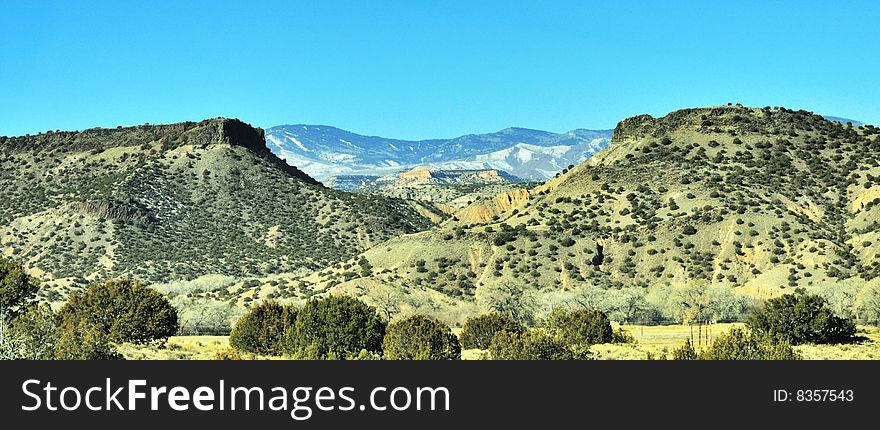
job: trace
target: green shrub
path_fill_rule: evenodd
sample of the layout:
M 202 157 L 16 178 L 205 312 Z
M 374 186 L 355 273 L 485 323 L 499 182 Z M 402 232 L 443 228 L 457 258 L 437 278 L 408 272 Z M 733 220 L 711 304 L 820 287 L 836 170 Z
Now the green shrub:
M 43 303 L 38 306 L 33 306 L 26 312 L 18 316 L 12 323 L 8 334 L 14 341 L 18 350 L 19 358 L 29 360 L 49 360 L 54 358 L 54 351 L 58 336 L 57 317 L 48 304 Z
M 557 308 L 550 316 L 546 323 L 547 330 L 568 345 L 575 345 L 588 346 L 594 344 L 610 343 L 614 340 L 611 322 L 605 313 L 594 309 L 581 309 L 569 311 Z
M 529 330 L 522 333 L 512 333 L 505 331 L 500 332 L 495 335 L 488 349 L 490 357 L 495 360 L 565 360 L 588 359 L 589 355 L 586 350 L 582 350 L 577 353 L 571 348 L 560 340 L 538 329 L 539 330 Z
M 67 328 L 87 329 L 85 333 L 91 332 L 91 326 L 97 327 L 113 343 L 129 342 L 139 344 L 144 344 L 154 341 L 163 341 L 175 334 L 178 328 L 177 311 L 162 294 L 145 286 L 140 282 L 128 280 L 112 280 L 105 283 L 92 285 L 83 291 L 72 294 L 65 305 L 59 311 L 59 318 Z
M 367 305 L 358 299 L 346 296 L 330 296 L 322 299 L 310 299 L 299 312 L 294 325 L 287 330 L 285 347 L 287 352 L 300 359 L 344 359 L 358 354 L 363 350 L 380 353 L 386 327 L 385 323 L 378 315 L 375 308 Z
M 856 329 L 855 322 L 851 319 L 837 317 L 822 297 L 815 295 L 785 295 L 767 301 L 762 309 L 755 312 L 751 315 L 747 322 L 748 327 L 756 334 L 760 336 L 768 336 L 784 340 L 794 345 L 805 343 L 815 343 L 820 344 L 849 342 L 853 340 Z
M 693 346 L 690 341 L 690 339 L 686 339 L 685 343 L 681 347 L 675 348 L 672 352 L 672 360 L 694 360 L 697 358 L 697 354 Z
M 519 334 L 526 330 L 525 326 L 520 323 L 509 316 L 495 312 L 479 316 L 468 318 L 464 325 L 460 334 L 461 345 L 466 349 L 488 349 L 491 342 L 496 333 L 503 331 L 515 334 Z
M 701 360 L 797 360 L 801 358 L 787 341 L 767 336 L 762 336 L 755 333 L 748 333 L 741 329 L 735 328 L 717 337 L 709 348 L 699 353 L 696 357 Z
M 0 314 L 11 320 L 24 311 L 31 305 L 35 298 L 38 289 L 38 285 L 36 281 L 28 275 L 22 265 L 10 259 L 0 256 Z
M 117 353 L 111 344 L 109 335 L 104 332 L 100 326 L 92 324 L 84 319 L 72 319 L 62 319 L 54 352 L 54 358 L 60 360 L 104 360 L 121 359 L 121 355 Z
M 408 318 L 392 322 L 387 328 L 383 342 L 383 350 L 385 359 L 394 360 L 458 360 L 461 356 L 461 346 L 458 339 L 446 324 L 421 315 L 417 315 Z
M 230 345 L 241 351 L 258 354 L 269 355 L 283 355 L 284 337 L 287 331 L 295 322 L 298 310 L 292 306 L 283 306 L 275 301 L 269 300 L 252 307 L 237 321 L 230 335 L 229 341 Z

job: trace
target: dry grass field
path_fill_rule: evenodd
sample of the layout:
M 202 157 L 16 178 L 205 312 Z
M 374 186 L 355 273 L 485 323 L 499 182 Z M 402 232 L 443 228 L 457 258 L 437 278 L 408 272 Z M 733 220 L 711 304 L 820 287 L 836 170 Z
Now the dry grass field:
M 228 336 L 175 336 L 170 338 L 164 346 L 142 346 L 127 344 L 119 345 L 118 350 L 126 359 L 133 360 L 210 360 L 215 359 L 217 353 L 229 349 Z

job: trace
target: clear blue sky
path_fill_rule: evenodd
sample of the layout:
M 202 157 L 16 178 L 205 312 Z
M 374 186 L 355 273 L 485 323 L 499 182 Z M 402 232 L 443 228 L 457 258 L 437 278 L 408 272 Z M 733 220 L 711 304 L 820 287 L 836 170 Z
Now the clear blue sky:
M 678 108 L 738 102 L 754 106 L 781 105 L 880 124 L 880 7 L 876 1 L 529 1 L 241 1 L 128 1 L 56 2 L 36 1 L 5 2 L 0 10 L 0 135 L 17 135 L 48 130 L 175 122 L 220 116 L 235 117 L 262 127 L 288 123 L 329 124 L 361 133 L 404 138 L 448 137 L 518 126 L 561 132 L 575 128 L 613 128 L 621 118 L 644 113 L 661 115 Z

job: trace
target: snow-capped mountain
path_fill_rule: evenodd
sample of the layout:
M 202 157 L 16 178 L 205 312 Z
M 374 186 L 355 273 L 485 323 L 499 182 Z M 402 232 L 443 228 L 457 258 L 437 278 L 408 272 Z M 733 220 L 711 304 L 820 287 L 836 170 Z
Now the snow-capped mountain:
M 279 157 L 321 181 L 340 175 L 359 175 L 382 176 L 421 166 L 439 170 L 467 170 L 496 169 L 527 180 L 543 180 L 553 176 L 569 165 L 578 164 L 606 146 L 610 142 L 611 130 L 590 130 L 580 129 L 561 134 L 520 128 L 508 128 L 495 133 L 463 136 L 451 139 L 436 139 L 412 141 L 360 135 L 333 127 L 320 125 L 284 125 L 266 129 L 267 144 Z

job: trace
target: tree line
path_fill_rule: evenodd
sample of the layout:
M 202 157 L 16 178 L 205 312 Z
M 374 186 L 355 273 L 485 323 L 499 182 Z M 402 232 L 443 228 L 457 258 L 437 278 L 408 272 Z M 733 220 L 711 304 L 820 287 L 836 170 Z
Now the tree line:
M 422 315 L 413 315 L 386 323 L 374 307 L 350 296 L 329 296 L 309 300 L 301 307 L 286 305 L 270 300 L 262 302 L 250 308 L 236 323 L 230 335 L 230 345 L 236 350 L 231 354 L 225 354 L 224 358 L 234 358 L 238 352 L 260 355 L 284 356 L 296 359 L 378 359 L 401 360 L 460 360 L 462 349 L 486 349 L 486 358 L 525 360 L 557 360 L 590 359 L 589 347 L 593 344 L 630 341 L 621 331 L 614 332 L 609 318 L 603 312 L 592 309 L 566 310 L 560 308 L 538 326 L 529 328 L 512 316 L 496 312 L 469 318 L 457 337 L 445 322 Z

